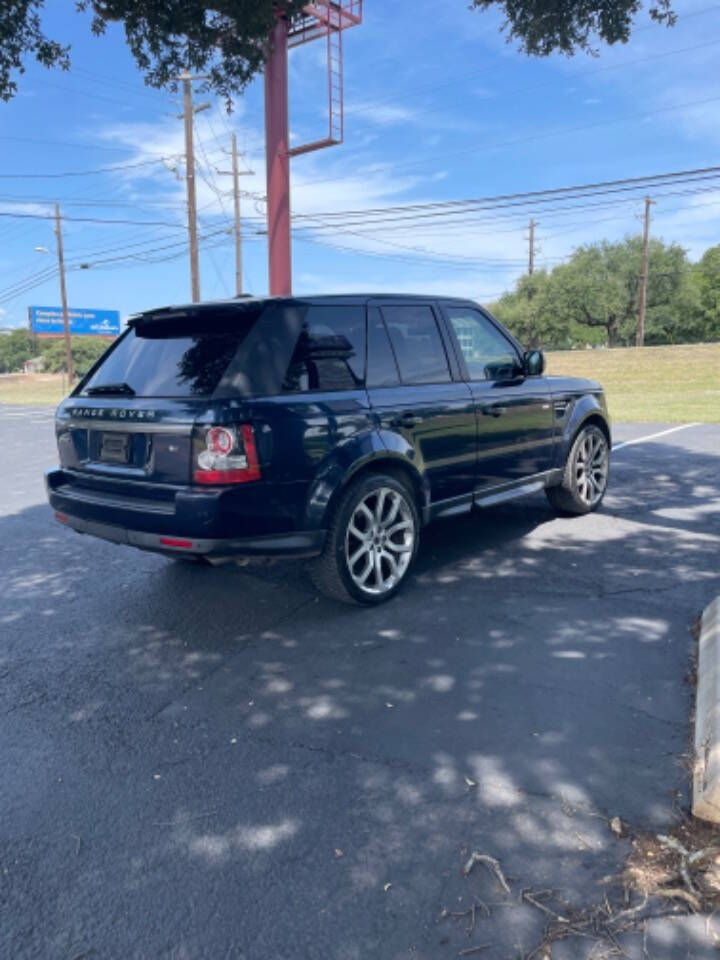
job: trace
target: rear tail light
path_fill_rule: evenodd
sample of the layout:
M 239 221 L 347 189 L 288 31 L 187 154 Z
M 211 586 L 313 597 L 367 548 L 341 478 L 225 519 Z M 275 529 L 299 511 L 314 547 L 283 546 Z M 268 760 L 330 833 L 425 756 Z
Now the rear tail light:
M 193 443 L 193 481 L 199 484 L 235 484 L 256 481 L 261 478 L 261 474 L 253 427 L 249 424 L 243 424 L 236 427 L 214 426 L 196 428 Z

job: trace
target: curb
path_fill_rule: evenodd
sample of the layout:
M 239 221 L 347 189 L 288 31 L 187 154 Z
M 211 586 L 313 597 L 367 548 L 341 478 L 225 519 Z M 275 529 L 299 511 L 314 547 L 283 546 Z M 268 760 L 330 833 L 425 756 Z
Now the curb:
M 720 595 L 705 608 L 702 617 L 699 644 L 696 699 L 692 812 L 695 817 L 720 823 Z

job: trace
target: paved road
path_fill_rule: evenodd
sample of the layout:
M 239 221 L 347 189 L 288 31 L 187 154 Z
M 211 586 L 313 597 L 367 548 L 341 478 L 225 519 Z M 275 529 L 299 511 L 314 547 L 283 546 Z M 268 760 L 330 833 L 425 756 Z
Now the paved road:
M 348 608 L 317 598 L 301 565 L 254 569 L 190 567 L 79 536 L 55 524 L 44 500 L 41 470 L 55 461 L 50 413 L 0 407 L 0 715 L 0 956 L 11 958 L 154 958 L 229 960 L 444 960 L 473 945 L 490 942 L 483 959 L 515 958 L 538 943 L 544 924 L 540 912 L 517 901 L 522 887 L 553 888 L 573 903 L 597 902 L 599 877 L 616 872 L 628 847 L 608 831 L 604 817 L 617 815 L 634 825 L 663 827 L 686 798 L 686 774 L 678 760 L 688 745 L 690 622 L 720 588 L 720 426 L 696 426 L 617 450 L 613 463 L 612 491 L 601 514 L 574 520 L 553 519 L 542 496 L 428 528 L 412 582 L 395 602 L 373 611 Z M 498 857 L 514 891 L 508 898 L 482 865 L 463 879 L 461 866 L 472 849 Z M 463 920 L 436 921 L 443 907 L 461 912 L 478 896 L 491 907 L 469 938 Z M 685 937 L 699 943 L 699 934 L 668 931 L 657 956 L 667 960 Z M 645 424 L 617 426 L 617 443 L 667 429 Z M 584 958 L 593 944 L 575 941 L 563 956 Z

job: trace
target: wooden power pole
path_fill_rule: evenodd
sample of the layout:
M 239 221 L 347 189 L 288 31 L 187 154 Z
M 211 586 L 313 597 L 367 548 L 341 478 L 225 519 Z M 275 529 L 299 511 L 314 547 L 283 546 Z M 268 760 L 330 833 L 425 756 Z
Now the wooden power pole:
M 642 264 L 637 327 L 636 338 L 636 346 L 640 347 L 644 345 L 647 288 L 649 249 L 650 208 L 654 201 L 647 195 L 645 201 L 642 259 Z
M 70 387 L 73 377 L 73 372 L 70 331 L 65 276 L 64 256 L 63 249 L 60 211 L 59 204 L 55 202 L 55 232 L 57 244 L 58 264 L 60 282 L 61 300 L 63 319 L 64 337 L 66 357 L 66 367 L 68 379 L 68 387 Z
M 239 171 L 237 140 L 236 135 L 233 131 L 232 136 L 232 171 L 217 170 L 218 175 L 231 175 L 233 179 L 234 221 L 235 253 L 236 293 L 239 297 L 243 293 L 242 280 L 242 235 L 239 176 L 253 176 L 255 171 L 249 170 Z
M 534 271 L 535 247 L 535 229 L 536 223 L 532 218 L 529 223 L 529 259 L 528 272 L 531 276 Z
M 197 211 L 193 131 L 192 78 L 189 73 L 184 73 L 180 78 L 183 84 L 184 100 L 184 109 L 183 114 L 185 134 L 186 174 L 187 204 L 188 208 L 188 226 L 192 300 L 196 304 L 200 299 L 199 263 L 197 230 Z
M 234 216 L 235 258 L 236 289 L 236 293 L 239 297 L 243 293 L 242 280 L 242 237 L 240 213 L 240 198 L 237 141 L 236 135 L 233 131 L 232 138 L 232 166 L 233 182 Z

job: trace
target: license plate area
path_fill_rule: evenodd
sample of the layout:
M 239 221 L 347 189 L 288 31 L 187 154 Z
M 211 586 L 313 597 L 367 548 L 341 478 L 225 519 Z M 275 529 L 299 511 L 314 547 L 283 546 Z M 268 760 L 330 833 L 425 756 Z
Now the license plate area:
M 100 434 L 100 461 L 118 464 L 129 464 L 131 447 L 130 442 L 130 436 L 128 433 L 110 432 Z

